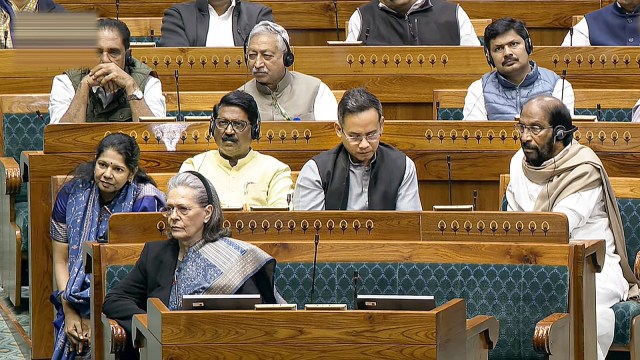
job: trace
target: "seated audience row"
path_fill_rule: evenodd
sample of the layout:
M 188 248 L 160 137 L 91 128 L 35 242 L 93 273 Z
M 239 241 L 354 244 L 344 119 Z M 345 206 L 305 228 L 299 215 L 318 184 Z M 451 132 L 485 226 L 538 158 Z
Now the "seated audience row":
M 601 273 L 596 275 L 597 346 L 599 359 L 604 359 L 613 340 L 615 318 L 611 306 L 637 293 L 636 279 L 628 264 L 620 213 L 608 176 L 600 160 L 591 149 L 573 140 L 574 126 L 568 109 L 558 98 L 539 94 L 527 101 L 514 128 L 520 133 L 521 149 L 513 156 L 510 167 L 511 180 L 506 193 L 509 211 L 555 211 L 567 214 L 571 239 L 606 239 L 606 261 Z M 106 315 L 116 319 L 130 334 L 132 315 L 145 313 L 147 297 L 159 297 L 172 311 L 181 309 L 181 297 L 187 294 L 221 294 L 244 293 L 260 294 L 264 303 L 282 302 L 272 280 L 277 260 L 253 246 L 230 238 L 227 229 L 222 228 L 223 217 L 219 192 L 238 192 L 234 196 L 243 196 L 242 186 L 234 188 L 217 185 L 226 174 L 215 174 L 212 180 L 194 169 L 195 159 L 200 159 L 199 169 L 209 152 L 185 161 L 183 172 L 170 179 L 166 204 L 162 211 L 169 222 L 169 241 L 147 243 L 132 272 L 107 295 L 103 309 Z M 138 166 L 139 150 L 134 140 L 123 134 L 108 135 L 100 144 L 94 161 L 79 168 L 74 177 L 58 194 L 51 223 L 57 286 L 63 290 L 51 296 L 58 309 L 56 352 L 86 352 L 91 334 L 87 323 L 89 279 L 83 274 L 78 253 L 83 241 L 106 241 L 103 235 L 110 213 L 125 211 L 157 211 L 163 203 L 162 196 Z M 384 119 L 377 99 L 361 87 L 346 92 L 339 106 L 339 120 L 334 127 L 343 144 L 313 158 L 304 167 L 297 182 L 295 204 L 303 208 L 324 209 L 387 209 L 421 210 L 414 164 L 401 152 L 379 142 Z M 216 142 L 227 136 L 216 155 L 232 167 L 252 153 L 249 134 L 258 126 L 257 106 L 249 95 L 239 90 L 224 96 L 216 111 Z M 237 151 L 235 159 L 224 156 L 225 151 Z M 264 161 L 276 165 L 282 163 L 267 156 Z M 133 357 L 137 353 L 129 343 L 128 350 Z M 379 175 L 383 171 L 387 174 L 388 180 Z M 268 175 L 260 181 L 271 182 Z

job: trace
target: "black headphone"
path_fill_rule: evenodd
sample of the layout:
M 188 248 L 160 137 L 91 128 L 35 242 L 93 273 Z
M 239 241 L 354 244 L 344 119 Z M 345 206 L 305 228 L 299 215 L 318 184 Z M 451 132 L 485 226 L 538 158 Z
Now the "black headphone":
M 556 141 L 560 141 L 564 139 L 568 136 L 572 134 L 577 131 L 578 128 L 575 126 L 569 130 L 566 129 L 564 125 L 559 125 L 554 128 L 554 137 L 553 135 L 554 142 Z
M 185 171 L 185 172 L 193 175 L 200 179 L 201 183 L 202 182 L 207 194 L 207 203 L 215 207 L 215 205 L 213 202 L 213 197 L 212 190 L 209 184 L 209 181 L 200 173 L 196 171 Z
M 533 45 L 530 34 L 529 33 L 526 27 L 523 24 L 523 28 L 525 32 L 525 36 L 524 41 L 525 49 L 528 55 L 531 55 L 533 51 Z M 484 47 L 484 53 L 486 60 L 489 65 L 489 66 L 494 68 L 496 67 L 492 57 L 491 58 L 490 44 L 489 46 L 490 41 L 485 40 Z
M 256 123 L 251 125 L 251 140 L 255 140 L 259 139 L 260 135 L 261 127 L 261 120 L 259 110 L 257 116 Z M 219 114 L 220 104 L 216 104 L 213 109 L 212 116 L 210 120 L 209 133 L 209 137 L 213 137 L 215 119 L 217 119 Z M 234 105 L 229 105 L 232 106 Z
M 283 57 L 284 67 L 289 67 L 293 65 L 295 58 L 288 41 L 287 40 L 278 29 L 267 23 L 268 24 L 264 24 L 273 30 L 277 36 L 279 36 L 283 41 L 285 45 L 286 49 L 285 54 L 284 52 Z M 248 56 L 247 51 L 249 39 L 251 34 L 245 38 L 243 47 L 244 51 L 244 55 L 245 65 L 248 66 Z

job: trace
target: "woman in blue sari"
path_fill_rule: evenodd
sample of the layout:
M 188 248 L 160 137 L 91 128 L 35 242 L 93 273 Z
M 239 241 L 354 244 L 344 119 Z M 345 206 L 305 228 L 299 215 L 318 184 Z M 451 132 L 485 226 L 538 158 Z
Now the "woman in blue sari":
M 107 294 L 102 309 L 106 316 L 116 320 L 127 332 L 127 349 L 122 358 L 132 359 L 138 356 L 131 343 L 131 323 L 133 315 L 146 313 L 147 298 L 158 298 L 171 310 L 181 310 L 183 295 L 206 294 L 260 294 L 263 303 L 284 302 L 277 293 L 274 284 L 275 259 L 256 246 L 230 237 L 229 230 L 222 225 L 224 221 L 218 195 L 209 181 L 197 172 L 189 171 L 175 175 L 169 182 L 166 208 L 162 211 L 167 218 L 169 227 L 169 240 L 147 242 L 132 271 Z
M 155 212 L 164 206 L 164 194 L 157 189 L 152 179 L 139 167 L 140 150 L 134 139 L 126 135 L 118 133 L 106 136 L 100 143 L 93 161 L 80 165 L 73 174 L 73 179 L 65 184 L 59 192 L 52 212 L 50 232 L 52 240 L 53 257 L 55 280 L 58 290 L 53 293 L 51 299 L 57 311 L 57 316 L 54 322 L 56 337 L 53 359 L 83 359 L 90 358 L 89 346 L 90 332 L 89 314 L 90 310 L 90 279 L 83 271 L 81 251 L 83 242 L 90 241 L 106 242 L 109 216 L 113 213 L 124 212 Z

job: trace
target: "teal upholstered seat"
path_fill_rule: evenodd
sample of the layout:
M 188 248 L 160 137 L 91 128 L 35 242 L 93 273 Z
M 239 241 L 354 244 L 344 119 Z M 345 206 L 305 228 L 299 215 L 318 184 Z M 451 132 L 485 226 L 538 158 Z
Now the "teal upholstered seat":
M 630 122 L 632 114 L 632 109 L 628 108 L 612 108 L 610 109 L 601 109 L 601 113 L 599 121 L 616 122 Z M 588 115 L 597 116 L 597 109 L 593 108 L 577 108 L 573 111 L 577 115 Z
M 185 116 L 204 116 L 211 117 L 212 113 L 212 110 L 204 111 L 205 110 L 201 111 L 182 111 L 182 115 Z M 167 116 L 169 117 L 173 117 L 177 116 L 178 112 L 176 111 L 167 111 Z M 213 108 L 213 103 L 212 106 Z
M 6 157 L 13 157 L 18 163 L 20 160 L 20 155 L 22 151 L 35 150 L 43 150 L 44 127 L 49 121 L 49 114 L 42 114 L 44 121 L 34 113 L 17 114 L 5 113 L 3 117 L 4 151 Z M 26 252 L 28 248 L 28 215 L 27 192 L 27 185 L 22 183 L 20 191 L 15 198 L 16 222 L 21 231 L 22 241 L 22 251 Z
M 151 36 L 131 36 L 130 39 L 131 42 L 153 42 L 157 45 L 160 39 L 160 36 L 154 36 L 152 39 Z
M 314 303 L 345 303 L 352 309 L 354 295 L 353 274 L 356 269 L 359 273 L 358 294 L 389 294 L 434 295 L 438 306 L 454 298 L 464 298 L 467 305 L 467 316 L 471 317 L 482 314 L 495 316 L 500 322 L 500 335 L 496 348 L 490 352 L 490 359 L 539 359 L 544 358 L 533 351 L 532 342 L 535 325 L 538 321 L 553 313 L 568 313 L 569 276 L 568 268 L 563 266 L 454 264 L 442 263 L 318 263 Z M 278 263 L 275 282 L 278 289 L 285 300 L 300 307 L 311 302 L 312 263 Z M 113 265 L 106 268 L 105 287 L 108 291 L 131 270 L 132 266 Z
M 462 120 L 463 118 L 463 109 L 461 108 L 439 108 L 437 114 L 438 112 L 438 120 Z
M 640 199 L 627 199 L 619 198 L 618 202 L 624 229 L 628 261 L 633 270 L 637 254 L 640 249 Z M 633 300 L 617 303 L 613 308 L 616 320 L 614 338 L 614 344 L 626 345 L 630 345 L 631 325 L 632 321 L 636 316 L 640 315 L 640 303 Z

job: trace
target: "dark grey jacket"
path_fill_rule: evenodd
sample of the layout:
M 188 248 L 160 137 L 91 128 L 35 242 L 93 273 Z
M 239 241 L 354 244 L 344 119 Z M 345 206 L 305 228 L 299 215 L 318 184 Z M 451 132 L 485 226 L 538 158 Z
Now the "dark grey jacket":
M 208 0 L 197 0 L 194 2 L 178 4 L 165 11 L 162 26 L 162 35 L 158 45 L 162 47 L 204 47 L 206 44 L 206 40 L 209 24 Z M 233 11 L 232 18 L 232 22 L 234 42 L 235 46 L 243 46 L 245 38 L 247 37 L 254 26 L 261 21 L 266 20 L 273 21 L 272 10 L 265 6 L 257 4 L 236 0 L 236 5 Z

